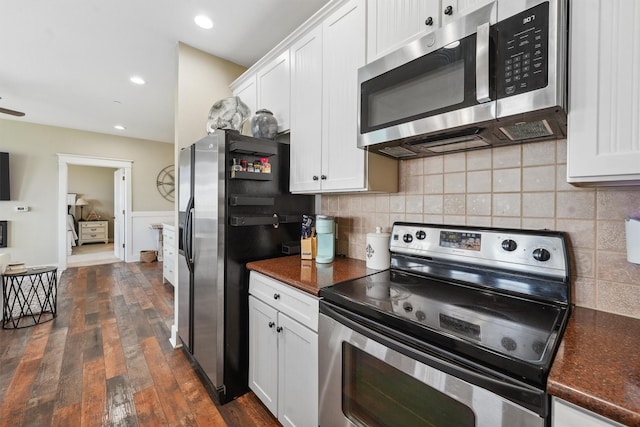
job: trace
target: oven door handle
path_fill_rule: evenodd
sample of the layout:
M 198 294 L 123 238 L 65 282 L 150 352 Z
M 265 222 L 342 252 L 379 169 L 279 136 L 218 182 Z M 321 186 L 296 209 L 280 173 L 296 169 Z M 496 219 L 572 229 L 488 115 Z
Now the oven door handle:
M 511 400 L 544 417 L 548 415 L 548 403 L 544 391 L 499 374 L 491 375 L 482 371 L 488 370 L 468 360 L 463 360 L 450 353 L 385 326 L 334 305 L 321 301 L 320 306 L 320 313 L 332 318 L 346 327 L 408 357 L 463 380 L 489 390 Z M 393 338 L 394 336 L 408 343 L 413 343 L 420 348 L 428 347 L 421 351 L 398 340 Z
M 489 81 L 490 39 L 490 26 L 489 22 L 487 22 L 477 27 L 476 48 L 476 98 L 479 103 L 484 103 L 490 101 Z

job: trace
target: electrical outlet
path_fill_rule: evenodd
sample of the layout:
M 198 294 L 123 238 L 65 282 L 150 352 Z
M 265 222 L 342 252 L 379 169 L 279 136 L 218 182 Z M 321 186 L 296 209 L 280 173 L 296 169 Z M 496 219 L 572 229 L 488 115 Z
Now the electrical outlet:
M 16 206 L 15 209 L 18 212 L 26 212 L 30 210 L 31 209 L 27 206 Z

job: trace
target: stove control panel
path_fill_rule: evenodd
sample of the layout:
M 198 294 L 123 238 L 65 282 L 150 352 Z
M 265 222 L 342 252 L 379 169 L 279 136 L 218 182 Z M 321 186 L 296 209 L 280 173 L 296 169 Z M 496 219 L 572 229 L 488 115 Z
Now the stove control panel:
M 459 262 L 479 266 L 492 266 L 508 270 L 535 273 L 551 276 L 566 277 L 568 273 L 566 246 L 564 234 L 559 232 L 491 228 L 474 228 L 470 227 L 412 223 L 395 223 L 391 234 L 390 251 L 394 253 L 439 259 L 446 261 Z

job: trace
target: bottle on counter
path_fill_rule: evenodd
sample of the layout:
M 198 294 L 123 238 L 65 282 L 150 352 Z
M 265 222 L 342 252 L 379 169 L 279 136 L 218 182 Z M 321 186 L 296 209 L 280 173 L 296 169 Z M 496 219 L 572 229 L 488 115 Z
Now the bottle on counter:
M 262 165 L 260 161 L 261 160 L 255 160 L 253 166 L 254 172 L 258 173 L 262 172 Z
M 271 165 L 268 158 L 261 158 L 260 161 L 261 161 L 262 169 L 262 173 L 271 173 Z
M 241 170 L 243 171 L 247 171 L 248 163 L 246 159 L 242 159 L 240 160 Z

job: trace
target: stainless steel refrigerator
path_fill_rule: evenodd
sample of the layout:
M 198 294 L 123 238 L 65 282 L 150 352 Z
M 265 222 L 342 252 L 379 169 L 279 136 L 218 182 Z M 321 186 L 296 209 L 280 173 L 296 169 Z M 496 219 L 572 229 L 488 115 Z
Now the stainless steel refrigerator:
M 178 182 L 179 217 L 178 296 L 178 334 L 187 353 L 209 392 L 219 403 L 224 403 L 248 391 L 248 278 L 246 262 L 283 256 L 282 244 L 299 240 L 302 214 L 314 213 L 314 197 L 289 194 L 289 144 L 243 136 L 234 131 L 217 130 L 180 152 Z M 231 166 L 262 160 L 267 159 L 272 173 L 241 171 Z

